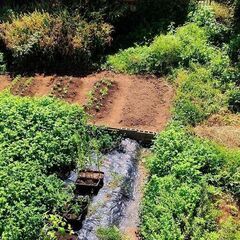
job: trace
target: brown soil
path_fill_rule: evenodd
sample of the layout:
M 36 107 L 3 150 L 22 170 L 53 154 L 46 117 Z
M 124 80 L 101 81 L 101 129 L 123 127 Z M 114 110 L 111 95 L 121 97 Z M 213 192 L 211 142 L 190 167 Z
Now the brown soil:
M 230 217 L 239 222 L 240 214 L 239 208 L 237 204 L 234 200 L 230 195 L 226 195 L 219 201 L 219 205 L 218 205 L 220 212 L 220 214 L 217 220 L 218 224 L 220 224 L 226 221 Z
M 204 126 L 199 126 L 194 129 L 194 132 L 199 136 L 213 140 L 222 145 L 232 148 L 240 148 L 240 126 L 214 126 L 210 127 Z
M 11 83 L 11 79 L 10 76 L 6 75 L 0 75 L 0 91 L 2 91 L 7 88 L 10 84 Z
M 91 105 L 93 106 L 84 106 L 87 108 L 85 108 L 88 114 L 92 116 L 93 119 L 99 119 L 104 118 L 108 113 L 109 115 L 109 111 L 113 102 L 112 100 L 114 97 L 115 92 L 119 91 L 118 90 L 118 86 L 116 82 L 115 81 L 111 81 L 111 86 L 108 87 L 105 85 L 107 84 L 101 84 L 101 85 L 93 94 L 93 98 L 97 100 L 97 102 L 95 102 Z M 104 87 L 107 87 L 108 90 L 108 92 L 106 96 L 102 96 L 101 92 L 100 92 Z M 96 82 L 93 87 L 96 89 Z
M 45 96 L 50 94 L 51 92 L 51 90 L 54 84 L 55 78 L 55 76 L 50 76 L 36 75 L 32 84 L 30 87 L 30 91 L 32 92 L 34 96 L 39 97 Z
M 78 236 L 76 235 L 64 234 L 66 235 L 62 236 L 59 234 L 55 234 L 57 235 L 57 239 L 60 240 L 77 240 L 78 238 Z
M 111 127 L 125 127 L 151 131 L 159 131 L 163 129 L 167 122 L 170 116 L 170 108 L 174 92 L 173 88 L 163 79 L 161 79 L 151 76 L 131 76 L 123 74 L 117 74 L 105 71 L 93 74 L 81 78 L 65 76 L 67 77 L 36 75 L 30 85 L 25 89 L 21 95 L 28 96 L 35 96 L 39 97 L 43 96 L 52 95 L 62 98 L 70 103 L 75 103 L 84 106 L 87 102 L 89 92 L 97 81 L 106 78 L 115 82 L 117 87 L 111 92 L 104 103 L 104 107 L 92 118 L 91 122 L 97 125 L 105 125 Z M 2 90 L 11 84 L 8 76 L 2 76 L 0 79 L 0 91 Z
M 117 82 L 118 86 L 118 90 L 114 94 L 112 99 L 107 103 L 106 107 L 108 110 L 108 114 L 101 118 L 93 119 L 93 123 L 100 125 L 105 125 L 113 127 L 125 127 L 151 131 L 158 131 L 164 128 L 170 116 L 170 108 L 174 92 L 172 88 L 168 85 L 164 79 L 160 79 L 150 76 L 151 77 L 135 76 L 131 76 L 123 74 L 116 74 L 109 72 L 104 72 L 97 75 L 111 79 Z

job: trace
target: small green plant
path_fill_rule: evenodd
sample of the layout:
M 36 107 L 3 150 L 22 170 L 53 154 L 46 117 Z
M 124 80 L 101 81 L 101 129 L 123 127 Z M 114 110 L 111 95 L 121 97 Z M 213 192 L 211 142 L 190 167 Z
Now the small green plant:
M 112 227 L 100 228 L 97 230 L 97 237 L 101 240 L 123 240 L 122 234 L 121 233 L 119 229 L 115 226 Z
M 63 218 L 57 215 L 52 215 L 52 214 L 48 216 L 47 225 L 46 223 L 41 232 L 41 236 L 43 239 L 44 240 L 57 240 L 57 234 L 61 236 L 65 236 L 68 232 L 68 234 L 72 234 L 74 233 L 69 225 L 65 222 Z
M 95 83 L 92 90 L 88 92 L 88 98 L 87 102 L 86 107 L 88 111 L 94 110 L 98 112 L 101 108 L 103 105 L 102 101 L 108 96 L 109 92 L 109 91 L 113 85 L 113 83 L 111 80 L 107 79 L 101 79 L 101 80 Z

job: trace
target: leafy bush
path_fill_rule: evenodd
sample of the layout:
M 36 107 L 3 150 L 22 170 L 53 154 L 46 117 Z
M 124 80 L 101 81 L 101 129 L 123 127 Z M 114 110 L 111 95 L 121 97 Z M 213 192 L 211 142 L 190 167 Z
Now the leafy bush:
M 25 239 L 39 239 L 39 234 L 45 223 L 45 213 L 50 211 L 53 212 L 59 211 L 62 207 L 72 197 L 67 191 L 63 189 L 63 182 L 54 176 L 53 175 L 47 176 L 42 173 L 39 166 L 33 162 L 29 163 L 14 162 L 7 165 L 6 162 L 1 160 L 0 165 L 0 193 L 1 197 L 0 206 L 1 206 L 0 211 L 1 216 L 0 221 L 0 235 L 2 239 L 10 239 L 14 240 Z
M 177 92 L 175 100 L 175 105 L 173 110 L 175 119 L 180 121 L 185 124 L 195 125 L 203 120 L 212 114 L 218 111 L 226 105 L 226 98 L 221 92 L 221 90 L 217 89 L 218 84 L 218 80 L 213 77 L 212 71 L 207 68 L 195 65 L 193 66 L 191 71 L 182 70 L 178 70 L 176 75 Z
M 214 3 L 213 7 L 211 6 L 205 5 L 201 5 L 195 10 L 189 13 L 189 21 L 195 23 L 199 26 L 204 28 L 209 36 L 210 39 L 215 42 L 222 42 L 226 40 L 226 38 L 229 34 L 229 26 L 226 25 L 226 21 L 225 24 L 224 23 L 224 19 L 225 21 L 230 18 L 229 13 L 227 13 L 227 8 L 220 4 L 216 3 Z M 221 19 L 223 22 L 220 22 Z M 230 23 L 227 24 L 230 25 Z
M 171 175 L 162 177 L 160 178 L 155 175 L 153 175 L 145 190 L 145 197 L 143 203 L 141 233 L 144 239 L 152 240 L 159 239 L 170 239 L 174 240 L 185 239 L 201 239 L 202 236 L 212 228 L 214 229 L 215 225 L 214 219 L 215 215 L 209 211 L 213 210 L 208 195 L 208 186 L 206 185 L 182 183 L 178 179 Z
M 10 18 L 8 22 L 4 22 L 0 26 L 1 37 L 7 49 L 10 50 L 16 63 L 22 65 L 24 60 L 29 66 L 29 58 L 39 58 L 47 60 L 57 60 L 56 57 L 60 55 L 64 58 L 70 57 L 74 57 L 75 64 L 78 63 L 87 64 L 92 62 L 93 58 L 103 51 L 104 47 L 110 44 L 112 28 L 109 24 L 105 23 L 101 20 L 102 19 L 88 22 L 76 14 L 76 15 L 65 10 L 55 15 L 45 12 L 35 11 L 31 13 L 26 13 L 19 15 L 13 14 Z
M 225 191 L 230 192 L 238 201 L 240 197 L 240 152 L 239 150 L 229 149 L 217 146 L 217 149 L 221 155 L 225 160 L 225 162 L 224 166 L 217 176 L 216 184 L 219 184 L 224 190 Z
M 77 147 L 73 140 L 73 136 L 76 132 L 84 136 L 86 128 L 86 117 L 82 109 L 77 106 L 68 107 L 69 105 L 51 98 L 35 99 L 15 97 L 5 93 L 1 94 L 0 103 L 0 127 L 1 131 L 0 136 L 0 155 L 4 158 L 6 162 L 12 162 L 17 161 L 24 162 L 35 161 L 39 163 L 42 168 L 49 171 L 61 167 L 73 166 L 76 162 L 76 149 Z
M 194 180 L 197 182 L 201 179 L 202 175 L 210 173 L 213 174 L 218 172 L 224 161 L 220 154 L 217 154 L 215 148 L 208 143 L 210 142 L 205 142 L 193 136 L 180 127 L 172 126 L 174 127 L 170 127 L 165 131 L 156 139 L 154 147 L 155 157 L 149 160 L 148 164 L 151 174 L 155 174 L 160 177 L 170 174 L 181 180 L 183 182 L 193 182 Z
M 195 62 L 203 64 L 209 64 L 215 60 L 213 59 L 223 59 L 227 58 L 225 52 L 221 53 L 220 49 L 215 48 L 208 43 L 208 37 L 206 31 L 202 28 L 193 23 L 191 23 L 176 29 L 176 32 L 170 32 L 166 35 L 161 35 L 155 38 L 155 39 L 150 46 L 139 46 L 118 52 L 118 54 L 108 57 L 107 64 L 113 70 L 121 72 L 136 73 L 168 73 L 172 67 L 180 65 L 188 67 L 191 62 Z
M 239 226 L 233 228 L 226 222 L 230 219 L 223 220 L 220 226 L 218 225 L 219 213 L 217 199 L 222 193 L 222 191 L 229 192 L 239 198 L 239 169 L 240 163 L 239 152 L 227 151 L 214 144 L 196 137 L 179 125 L 179 122 L 173 122 L 166 130 L 159 134 L 156 140 L 153 148 L 154 156 L 148 159 L 147 163 L 150 170 L 150 180 L 145 189 L 141 218 L 141 233 L 144 239 L 197 239 L 219 239 L 220 235 L 223 239 L 238 239 L 234 237 L 239 236 Z

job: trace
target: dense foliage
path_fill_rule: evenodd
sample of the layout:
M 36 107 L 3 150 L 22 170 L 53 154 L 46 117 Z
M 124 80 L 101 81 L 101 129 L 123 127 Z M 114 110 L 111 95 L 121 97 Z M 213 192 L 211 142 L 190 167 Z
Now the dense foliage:
M 47 171 L 55 170 L 59 167 L 70 166 L 74 164 L 76 157 L 76 145 L 73 140 L 73 136 L 75 133 L 84 134 L 86 121 L 86 117 L 82 109 L 77 106 L 72 106 L 70 109 L 67 104 L 48 98 L 42 99 L 42 100 L 14 97 L 7 94 L 1 94 L 0 105 L 0 131 L 0 154 L 6 163 L 17 161 L 24 162 L 35 161 L 40 164 L 41 167 Z
M 63 184 L 56 176 L 52 175 L 48 176 L 42 173 L 41 167 L 33 161 L 28 163 L 25 163 L 17 161 L 7 164 L 1 159 L 0 166 L 0 207 L 1 205 L 0 211 L 1 215 L 0 222 L 0 233 L 1 239 L 6 240 L 13 239 L 11 240 L 39 239 L 41 229 L 43 228 L 48 219 L 46 213 L 59 211 L 62 206 L 69 200 L 70 196 L 67 191 L 63 189 Z
M 236 106 L 238 100 L 227 100 L 229 96 L 237 98 L 238 94 L 225 94 L 226 91 L 232 91 L 238 83 L 239 75 L 238 68 L 234 66 L 228 54 L 228 49 L 224 43 L 228 37 L 230 22 L 229 18 L 231 14 L 221 5 L 216 5 L 215 7 L 201 6 L 189 13 L 189 22 L 182 26 L 175 29 L 171 29 L 166 35 L 161 34 L 149 45 L 138 46 L 121 51 L 114 55 L 108 57 L 107 63 L 107 67 L 115 71 L 122 72 L 126 72 L 131 74 L 140 73 L 169 74 L 170 78 L 175 82 L 177 89 L 177 95 L 175 101 L 174 118 L 185 124 L 195 125 L 215 112 L 219 111 L 223 107 L 227 107 L 227 102 L 232 105 L 234 101 Z
M 116 71 L 132 73 L 148 73 L 169 74 L 169 79 L 176 85 L 176 95 L 173 110 L 173 119 L 178 121 L 172 124 L 156 138 L 153 149 L 154 156 L 147 160 L 147 165 L 150 171 L 150 179 L 146 187 L 142 206 L 141 225 L 141 234 L 144 240 L 169 239 L 174 240 L 185 239 L 236 240 L 240 238 L 240 225 L 234 211 L 222 219 L 223 213 L 219 204 L 226 195 L 234 196 L 235 200 L 239 202 L 240 166 L 240 152 L 236 150 L 228 150 L 208 141 L 197 138 L 186 129 L 184 125 L 195 125 L 227 105 L 234 112 L 239 111 L 239 76 L 237 62 L 233 62 L 228 53 L 231 53 L 232 35 L 231 28 L 232 20 L 230 20 L 231 12 L 227 6 L 215 2 L 211 7 L 201 5 L 189 14 L 189 22 L 183 26 L 176 29 L 171 29 L 169 33 L 157 37 L 150 45 L 138 46 L 125 50 L 108 58 L 108 66 Z M 226 45 L 229 41 L 231 45 Z M 235 41 L 236 46 L 240 46 Z
M 218 112 L 222 108 L 227 105 L 227 96 L 223 94 L 219 87 L 219 83 L 216 77 L 214 77 L 210 69 L 202 66 L 197 65 L 193 65 L 191 70 L 189 71 L 182 69 L 176 70 L 175 82 L 177 85 L 177 90 L 174 107 L 173 114 L 174 119 L 178 120 L 185 124 L 195 125 L 208 117 L 214 113 Z
M 64 230 L 64 223 L 62 218 L 57 216 L 61 213 L 62 208 L 73 198 L 72 190 L 63 186 L 63 181 L 59 178 L 62 174 L 76 166 L 83 168 L 88 163 L 89 157 L 89 153 L 97 146 L 99 150 L 112 142 L 110 138 L 99 130 L 95 130 L 86 126 L 86 116 L 82 109 L 78 106 L 70 105 L 54 99 L 48 98 L 39 99 L 15 97 L 6 92 L 0 95 L 0 204 L 0 238 L 4 240 L 47 239 L 55 239 L 52 232 L 59 228 L 59 232 Z
M 174 124 L 165 131 L 159 135 L 155 142 L 154 149 L 155 156 L 148 160 L 148 164 L 151 176 L 150 180 L 146 187 L 142 213 L 141 233 L 145 239 L 177 239 L 229 239 L 233 240 L 238 239 L 240 232 L 240 228 L 239 223 L 232 228 L 224 228 L 228 221 L 235 221 L 230 217 L 220 226 L 216 223 L 220 213 L 217 209 L 217 198 L 222 195 L 222 190 L 233 194 L 239 196 L 239 180 L 240 158 L 239 151 L 230 158 L 227 150 L 221 149 L 207 141 L 202 140 L 195 137 L 182 128 Z
M 183 66 L 188 67 L 191 62 L 197 62 L 203 64 L 208 64 L 212 62 L 217 58 L 220 64 L 224 64 L 225 57 L 221 50 L 212 46 L 208 41 L 208 35 L 205 29 L 200 27 L 195 23 L 189 23 L 170 32 L 166 35 L 161 35 L 156 38 L 150 46 L 140 46 L 121 51 L 121 52 L 108 58 L 108 64 L 111 69 L 121 72 L 136 73 L 159 73 L 161 74 L 168 73 L 172 67 Z
M 83 67 L 92 62 L 97 55 L 103 52 L 105 46 L 109 45 L 111 42 L 111 38 L 112 26 L 104 22 L 100 19 L 96 19 L 93 21 L 87 21 L 78 14 L 71 13 L 66 10 L 56 14 L 51 14 L 47 12 L 35 11 L 31 13 L 16 14 L 14 13 L 8 17 L 8 21 L 1 24 L 0 27 L 1 37 L 7 49 L 11 52 L 15 65 L 27 65 L 24 67 L 31 67 L 30 59 L 35 60 L 33 63 L 36 64 L 36 60 L 40 60 L 40 64 L 48 64 L 60 56 L 64 59 L 68 59 L 76 63 L 82 63 Z
M 14 65 L 14 70 L 18 69 L 31 70 L 48 70 L 66 72 L 67 70 L 86 71 L 96 67 L 96 63 L 99 63 L 106 51 L 117 49 L 121 46 L 126 45 L 132 45 L 133 42 L 151 38 L 157 32 L 166 30 L 171 21 L 177 24 L 183 23 L 186 18 L 189 6 L 192 1 L 188 0 L 167 1 L 165 0 L 137 1 L 132 5 L 129 1 L 117 0 L 105 0 L 89 1 L 75 0 L 67 1 L 63 0 L 37 1 L 20 1 L 10 0 L 4 2 L 0 10 L 0 39 L 10 67 Z

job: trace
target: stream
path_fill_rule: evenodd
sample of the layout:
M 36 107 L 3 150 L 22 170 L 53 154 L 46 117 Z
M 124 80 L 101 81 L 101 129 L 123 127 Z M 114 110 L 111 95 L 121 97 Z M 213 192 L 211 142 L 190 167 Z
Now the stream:
M 130 240 L 138 239 L 135 232 L 137 231 L 139 223 L 139 217 L 140 203 L 142 196 L 142 189 L 146 178 L 146 174 L 138 160 L 141 152 L 141 147 L 136 141 L 129 139 L 125 139 L 121 141 L 119 148 L 103 156 L 103 161 L 100 168 L 100 171 L 104 172 L 104 185 L 99 191 L 97 195 L 93 197 L 88 207 L 88 212 L 84 220 L 83 220 L 81 229 L 76 232 L 79 240 L 98 240 L 97 231 L 100 228 L 106 228 L 115 225 L 125 234 L 129 235 Z M 67 180 L 69 181 L 76 182 L 76 175 L 73 171 Z

